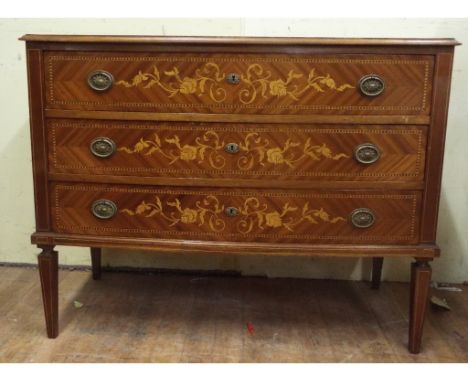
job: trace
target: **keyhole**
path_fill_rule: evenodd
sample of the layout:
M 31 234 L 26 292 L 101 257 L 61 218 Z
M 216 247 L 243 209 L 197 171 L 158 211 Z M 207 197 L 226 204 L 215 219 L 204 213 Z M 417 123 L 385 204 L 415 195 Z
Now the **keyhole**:
M 225 210 L 226 215 L 230 216 L 231 217 L 237 216 L 238 214 L 238 209 L 234 207 L 227 207 Z
M 236 84 L 240 82 L 240 77 L 239 75 L 235 73 L 230 73 L 232 74 L 228 74 L 226 78 L 227 81 L 232 84 Z
M 237 153 L 239 150 L 239 145 L 236 143 L 227 143 L 225 147 L 225 151 L 232 154 Z

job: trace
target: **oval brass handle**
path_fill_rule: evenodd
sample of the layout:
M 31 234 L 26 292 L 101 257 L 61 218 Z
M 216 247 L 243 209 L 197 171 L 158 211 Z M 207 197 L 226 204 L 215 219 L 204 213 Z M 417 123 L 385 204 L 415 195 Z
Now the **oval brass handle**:
M 230 217 L 234 217 L 238 215 L 239 214 L 239 210 L 235 207 L 226 207 L 224 211 L 226 215 Z
M 350 220 L 352 225 L 357 228 L 366 228 L 370 227 L 374 224 L 376 219 L 374 214 L 373 211 L 367 208 L 358 208 L 353 211 L 350 215 Z
M 113 84 L 114 80 L 113 75 L 107 71 L 101 70 L 97 70 L 90 73 L 87 80 L 88 84 L 93 90 L 98 91 L 105 91 L 111 88 Z
M 226 78 L 225 78 L 228 83 L 233 84 L 238 84 L 240 81 L 240 75 L 236 73 L 231 73 L 227 75 Z
M 93 140 L 90 144 L 90 150 L 92 154 L 100 158 L 107 158 L 111 156 L 115 153 L 116 149 L 116 144 L 112 139 L 105 137 L 98 137 Z
M 117 211 L 117 207 L 115 203 L 110 200 L 106 199 L 99 199 L 92 203 L 91 210 L 94 216 L 98 218 L 103 220 L 112 218 L 116 213 Z
M 227 143 L 224 148 L 227 153 L 229 153 L 233 154 L 239 152 L 239 145 L 236 143 Z
M 362 77 L 359 82 L 359 87 L 361 92 L 365 95 L 371 97 L 375 97 L 381 94 L 385 89 L 385 83 L 383 79 L 379 76 L 375 74 L 370 74 Z
M 365 143 L 357 146 L 354 151 L 354 156 L 357 162 L 364 164 L 371 164 L 377 161 L 380 157 L 381 153 L 379 148 L 375 145 L 371 143 Z

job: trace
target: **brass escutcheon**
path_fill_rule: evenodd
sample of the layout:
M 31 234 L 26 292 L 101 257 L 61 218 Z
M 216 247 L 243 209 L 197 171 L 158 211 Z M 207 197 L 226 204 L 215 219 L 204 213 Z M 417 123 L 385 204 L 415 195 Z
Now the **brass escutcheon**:
M 225 78 L 228 83 L 233 84 L 238 84 L 240 81 L 240 75 L 235 73 L 231 73 L 227 75 L 226 78 Z
M 238 208 L 234 207 L 226 207 L 224 211 L 226 215 L 230 217 L 234 217 L 238 215 L 239 213 L 239 212 Z
M 236 143 L 227 143 L 224 148 L 227 153 L 229 153 L 233 154 L 239 152 L 239 145 Z

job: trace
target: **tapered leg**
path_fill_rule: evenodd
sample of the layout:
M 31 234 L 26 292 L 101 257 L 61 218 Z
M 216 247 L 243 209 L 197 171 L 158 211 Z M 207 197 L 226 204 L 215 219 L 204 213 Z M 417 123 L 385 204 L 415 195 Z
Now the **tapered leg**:
M 427 260 L 415 260 L 417 261 L 411 264 L 411 283 L 410 306 L 409 340 L 408 348 L 410 352 L 416 354 L 420 352 L 423 328 L 429 294 L 429 289 L 432 270 Z
M 101 248 L 97 248 L 91 247 L 91 253 L 92 271 L 93 279 L 96 280 L 100 280 L 101 278 Z
M 381 280 L 381 278 L 383 263 L 384 258 L 382 257 L 374 257 L 372 258 L 373 264 L 372 269 L 372 273 L 371 288 L 374 289 L 379 289 Z
M 41 283 L 47 333 L 49 338 L 56 338 L 58 335 L 58 252 L 53 250 L 54 246 L 38 246 L 42 249 L 42 253 L 38 255 L 38 259 L 39 271 Z

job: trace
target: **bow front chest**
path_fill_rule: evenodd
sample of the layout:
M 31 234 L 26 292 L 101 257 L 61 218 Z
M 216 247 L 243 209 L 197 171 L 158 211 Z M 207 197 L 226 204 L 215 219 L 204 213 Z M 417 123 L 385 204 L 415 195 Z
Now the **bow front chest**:
M 263 254 L 292 256 L 349 256 L 370 257 L 373 262 L 372 286 L 378 288 L 384 256 L 413 257 L 409 331 L 409 351 L 419 353 L 431 271 L 429 261 L 440 254 L 435 240 L 453 51 L 457 41 L 449 39 L 358 39 L 86 36 L 26 35 L 31 131 L 35 194 L 36 228 L 31 241 L 42 249 L 39 260 L 48 337 L 58 336 L 58 257 L 54 245 L 90 246 L 95 279 L 100 277 L 101 247 L 147 248 L 165 252 L 214 252 Z

